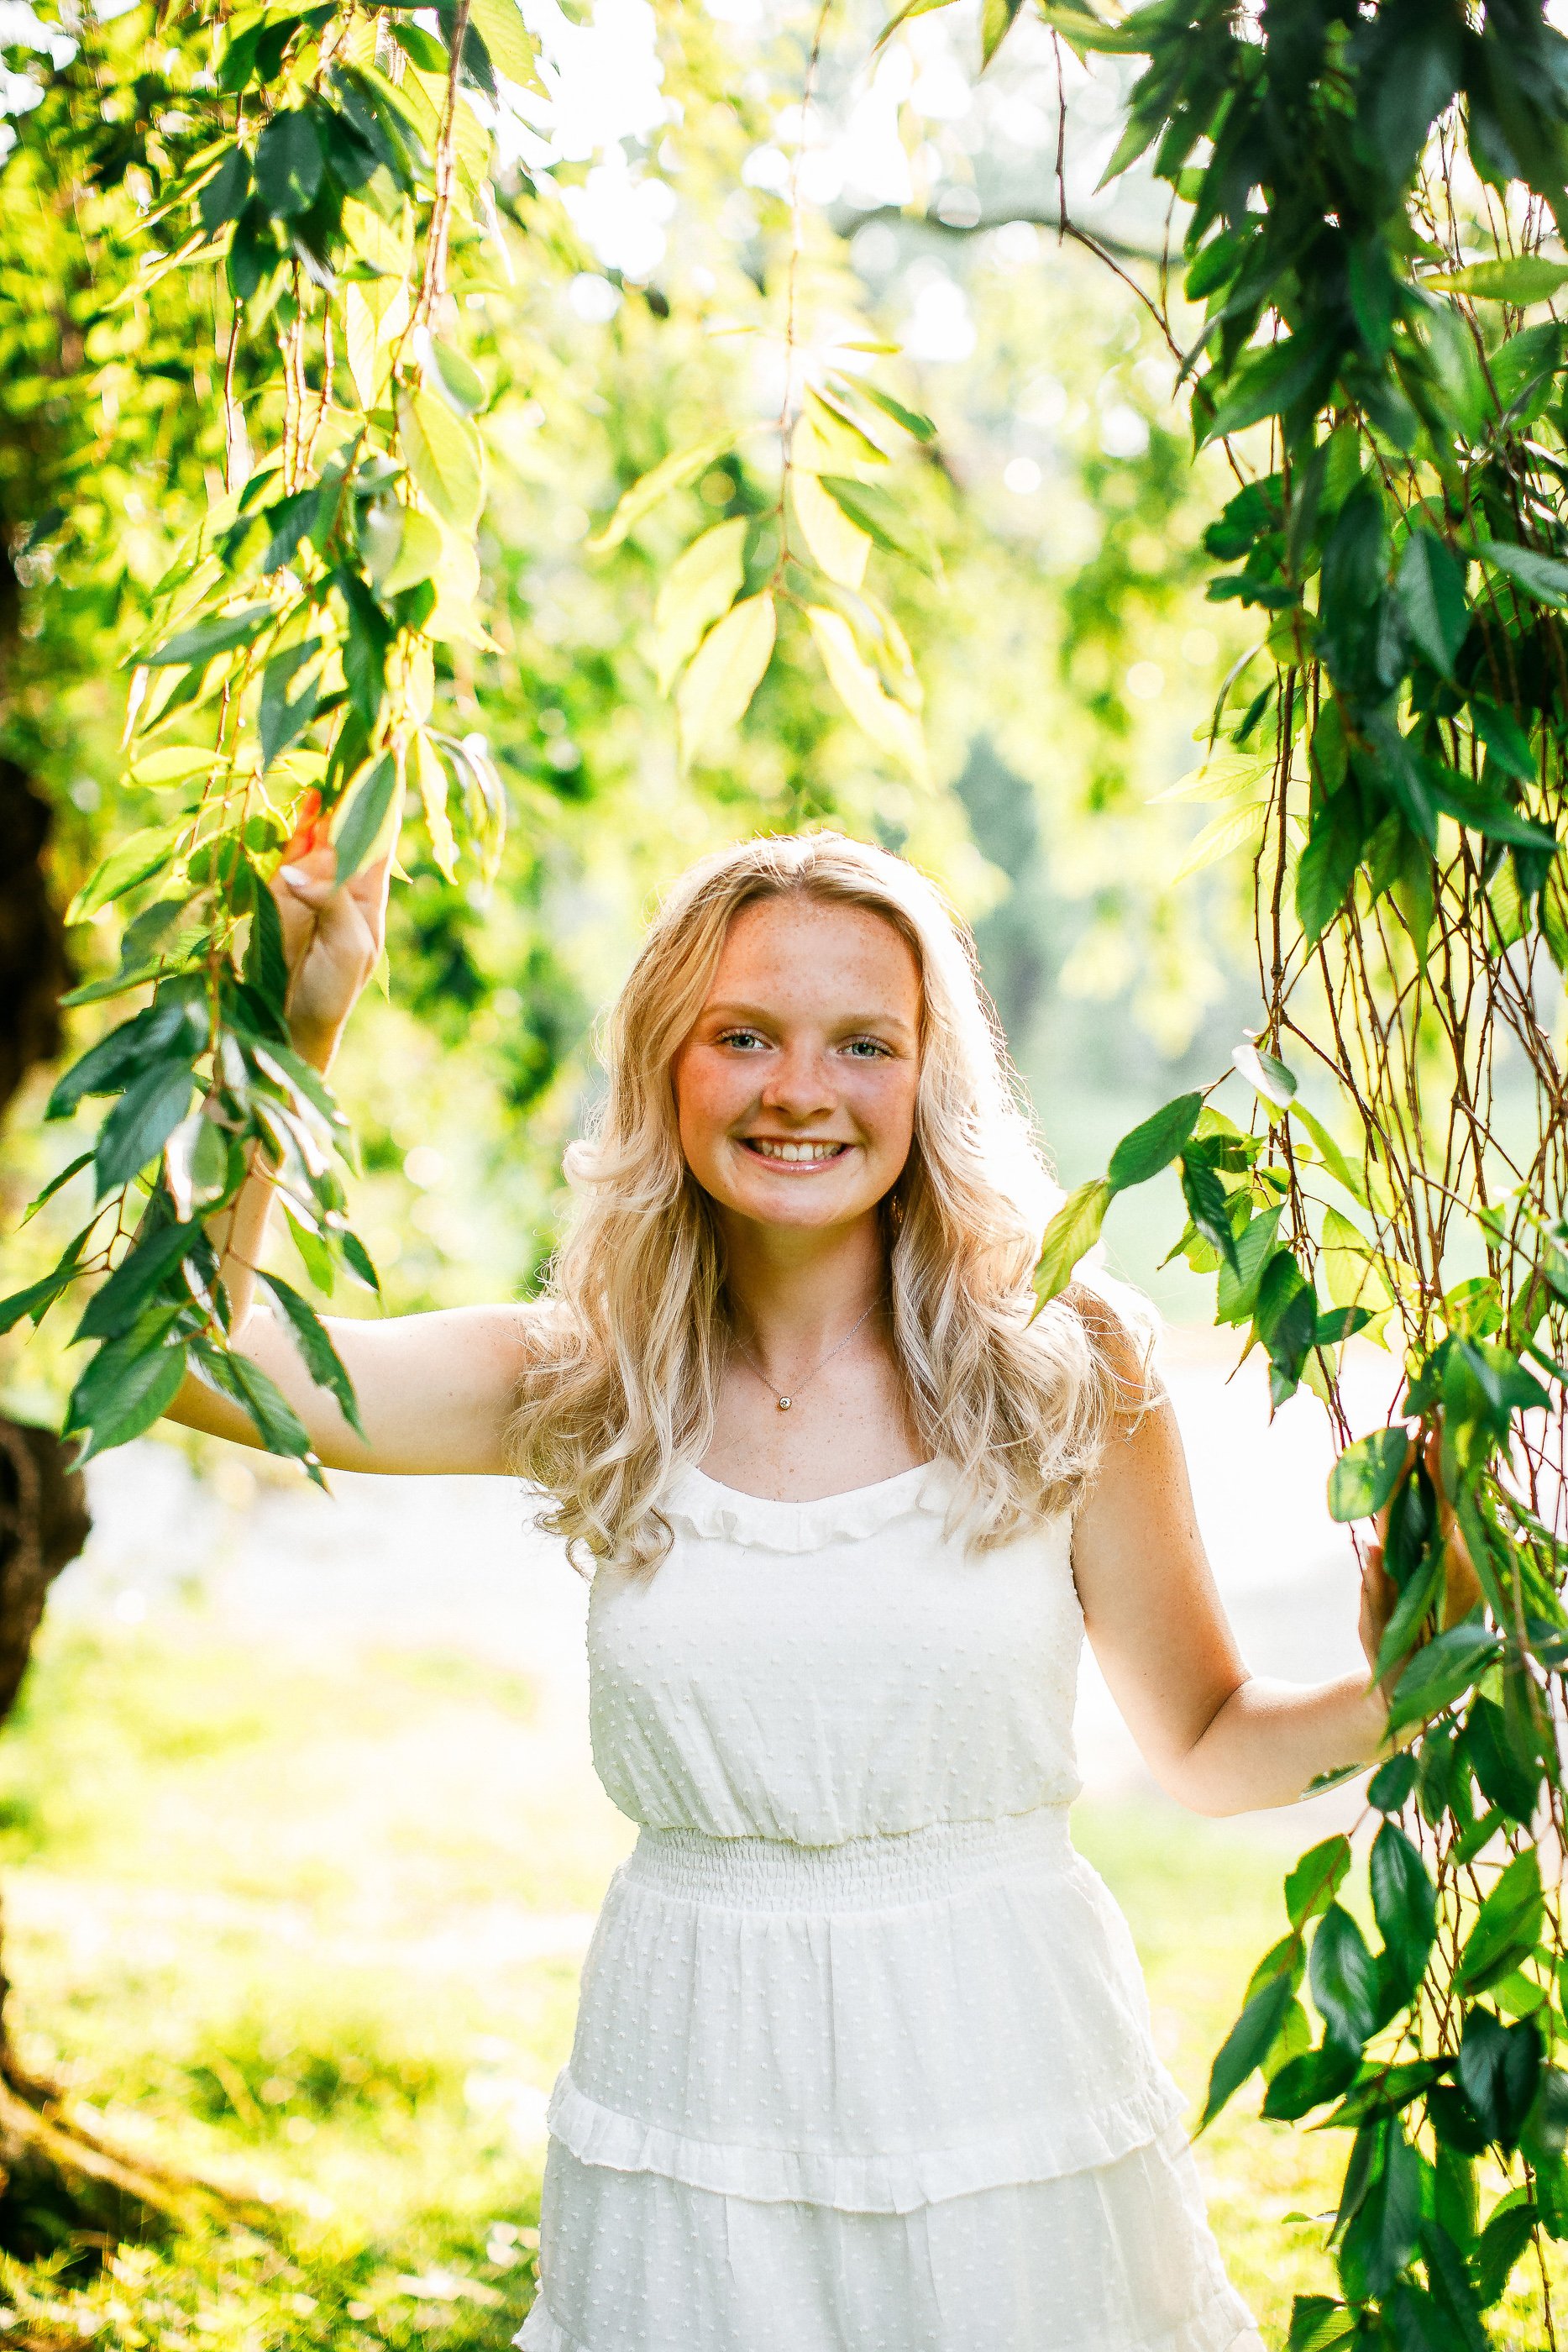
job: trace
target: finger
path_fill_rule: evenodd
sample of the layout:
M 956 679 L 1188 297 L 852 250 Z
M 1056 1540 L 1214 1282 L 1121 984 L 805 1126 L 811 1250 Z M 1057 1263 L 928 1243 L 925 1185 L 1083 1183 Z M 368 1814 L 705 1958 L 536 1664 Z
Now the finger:
M 326 832 L 322 817 L 320 793 L 312 787 L 303 796 L 296 814 L 296 824 L 284 851 L 285 859 L 290 861 L 307 853 Z
M 299 863 L 282 865 L 277 871 L 275 879 L 302 905 L 318 909 L 323 908 L 333 895 L 336 886 L 330 875 L 312 874 Z

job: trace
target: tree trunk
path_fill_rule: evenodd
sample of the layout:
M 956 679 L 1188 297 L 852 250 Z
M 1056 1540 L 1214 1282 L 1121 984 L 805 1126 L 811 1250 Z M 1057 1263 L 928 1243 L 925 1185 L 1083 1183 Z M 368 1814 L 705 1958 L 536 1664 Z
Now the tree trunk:
M 9 1983 L 0 1958 L 0 2248 L 25 2260 L 68 2248 L 89 2255 L 126 2236 L 161 2229 L 213 2203 L 214 2187 L 114 2149 L 85 2118 L 72 2113 L 59 2086 L 27 2071 L 17 2055 L 10 2028 Z M 57 1003 L 71 977 L 60 918 L 50 901 L 41 859 L 51 820 L 47 807 L 16 764 L 0 758 L 0 1118 L 33 1066 L 56 1057 L 63 1044 Z M 84 1546 L 90 1526 L 82 1475 L 68 1466 L 68 1448 L 54 1432 L 0 1416 L 0 1725 L 16 1704 L 51 1582 Z M 0 538 L 0 643 L 14 615 L 14 582 Z

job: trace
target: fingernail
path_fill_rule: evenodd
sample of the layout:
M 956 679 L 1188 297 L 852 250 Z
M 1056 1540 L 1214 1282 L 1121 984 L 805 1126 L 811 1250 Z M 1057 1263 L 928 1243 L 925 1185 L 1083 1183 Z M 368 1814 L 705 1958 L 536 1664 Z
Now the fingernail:
M 278 877 L 297 891 L 307 885 L 309 879 L 302 867 L 286 865 L 277 869 Z

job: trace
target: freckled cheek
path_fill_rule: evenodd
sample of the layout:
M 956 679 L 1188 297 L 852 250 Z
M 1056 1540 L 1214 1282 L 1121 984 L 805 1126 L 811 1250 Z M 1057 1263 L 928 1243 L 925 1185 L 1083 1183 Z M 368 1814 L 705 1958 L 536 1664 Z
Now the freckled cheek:
M 915 1088 L 912 1081 L 871 1076 L 845 1088 L 845 1107 L 862 1129 L 873 1153 L 904 1162 L 913 1139 Z
M 755 1087 L 747 1083 L 747 1073 L 694 1054 L 679 1066 L 674 1077 L 680 1139 L 689 1157 L 700 1158 L 716 1148 L 736 1118 L 742 1115 L 755 1092 Z

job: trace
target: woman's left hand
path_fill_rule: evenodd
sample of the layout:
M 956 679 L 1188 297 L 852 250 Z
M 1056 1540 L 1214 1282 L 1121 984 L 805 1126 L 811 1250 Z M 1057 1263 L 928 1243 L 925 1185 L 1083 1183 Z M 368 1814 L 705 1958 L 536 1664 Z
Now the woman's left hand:
M 1435 1493 L 1437 1509 L 1437 1535 L 1445 1552 L 1444 1594 L 1439 1615 L 1440 1630 L 1446 1630 L 1468 1615 L 1482 1594 L 1478 1576 L 1442 1479 L 1440 1428 L 1433 1425 L 1421 1442 L 1421 1459 Z M 1375 1668 L 1382 1640 L 1400 1594 L 1384 1562 L 1392 1498 L 1376 1516 L 1376 1538 L 1368 1547 L 1362 1576 L 1359 1634 L 1369 1666 Z M 1416 1457 L 1416 1441 L 1411 1441 L 1400 1486 L 1413 1474 Z M 1390 1699 L 1401 1661 L 1383 1678 L 1383 1695 Z

